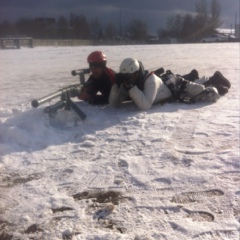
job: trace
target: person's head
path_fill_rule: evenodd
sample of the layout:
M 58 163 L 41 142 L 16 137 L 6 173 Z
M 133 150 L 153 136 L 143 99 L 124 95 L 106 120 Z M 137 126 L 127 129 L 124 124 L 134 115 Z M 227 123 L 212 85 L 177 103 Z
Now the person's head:
M 123 60 L 121 64 L 119 69 L 120 73 L 128 75 L 132 75 L 130 76 L 134 79 L 138 79 L 137 78 L 139 74 L 140 68 L 140 64 L 138 60 L 133 58 L 127 58 Z
M 94 78 L 99 78 L 102 74 L 105 68 L 106 68 L 106 64 L 107 60 L 105 54 L 100 51 L 94 51 L 88 56 L 87 60 L 89 64 L 89 67 L 91 71 Z

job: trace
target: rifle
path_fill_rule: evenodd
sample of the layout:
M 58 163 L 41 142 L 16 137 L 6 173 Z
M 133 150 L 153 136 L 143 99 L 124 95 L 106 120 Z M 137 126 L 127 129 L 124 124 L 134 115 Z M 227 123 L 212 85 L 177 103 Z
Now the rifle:
M 79 76 L 80 83 L 78 84 L 71 85 L 60 89 L 55 92 L 54 92 L 39 99 L 33 99 L 31 103 L 32 107 L 36 108 L 41 105 L 55 98 L 60 97 L 60 101 L 50 106 L 44 108 L 44 112 L 48 114 L 49 114 L 50 117 L 54 117 L 57 113 L 58 110 L 63 108 L 67 110 L 73 109 L 82 120 L 86 119 L 86 115 L 70 98 L 78 96 L 81 90 L 81 86 L 84 85 L 85 81 L 85 74 L 89 74 L 90 73 L 90 69 L 80 69 L 78 70 L 72 70 L 71 74 L 73 75 L 71 76 Z

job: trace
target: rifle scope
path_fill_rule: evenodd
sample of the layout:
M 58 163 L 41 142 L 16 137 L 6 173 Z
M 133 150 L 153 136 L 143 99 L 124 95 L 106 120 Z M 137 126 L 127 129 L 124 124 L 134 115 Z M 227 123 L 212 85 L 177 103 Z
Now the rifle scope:
M 72 76 L 74 76 L 82 74 L 89 74 L 90 73 L 90 69 L 78 69 L 76 70 L 72 70 L 71 72 Z

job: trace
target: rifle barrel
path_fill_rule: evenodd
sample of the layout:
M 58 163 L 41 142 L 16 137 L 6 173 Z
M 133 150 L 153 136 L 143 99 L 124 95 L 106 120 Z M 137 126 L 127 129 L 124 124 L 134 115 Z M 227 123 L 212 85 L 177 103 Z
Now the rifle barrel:
M 49 101 L 57 97 L 61 96 L 62 92 L 63 91 L 59 90 L 55 92 L 45 96 L 39 99 L 34 99 L 31 103 L 32 107 L 36 108 L 40 105 L 44 104 L 44 103 Z
M 67 94 L 70 96 L 68 97 L 76 97 L 78 94 L 81 88 L 81 85 L 79 84 L 74 84 L 76 85 L 71 85 L 64 88 L 60 89 L 57 91 L 43 97 L 39 99 L 34 99 L 31 103 L 32 107 L 36 108 L 40 105 L 44 104 L 44 103 L 49 101 L 60 96 L 63 97 Z

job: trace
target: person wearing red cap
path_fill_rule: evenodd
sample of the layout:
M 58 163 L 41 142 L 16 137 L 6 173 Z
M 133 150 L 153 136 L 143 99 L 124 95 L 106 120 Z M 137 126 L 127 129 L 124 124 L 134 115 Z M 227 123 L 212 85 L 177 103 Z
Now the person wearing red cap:
M 111 69 L 106 66 L 107 60 L 106 56 L 103 52 L 99 51 L 95 51 L 91 53 L 90 54 L 87 59 L 91 73 L 89 78 L 84 85 L 78 97 L 81 100 L 87 101 L 91 104 L 108 104 L 108 100 L 110 93 L 112 85 L 115 83 L 115 72 Z

